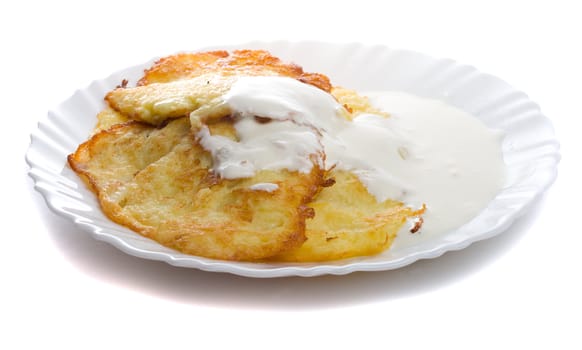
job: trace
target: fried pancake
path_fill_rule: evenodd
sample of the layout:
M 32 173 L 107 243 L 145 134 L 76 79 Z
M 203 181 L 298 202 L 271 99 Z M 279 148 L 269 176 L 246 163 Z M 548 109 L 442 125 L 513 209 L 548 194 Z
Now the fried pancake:
M 73 170 L 84 179 L 98 196 L 100 200 L 119 190 L 139 172 L 147 166 L 169 153 L 180 141 L 184 137 L 191 132 L 187 118 L 183 118 L 167 124 L 165 128 L 155 128 L 148 125 L 132 121 L 114 125 L 107 129 L 97 132 L 87 141 L 79 146 L 76 151 L 67 158 Z
M 307 205 L 319 189 L 324 173 L 316 166 L 307 174 L 284 171 L 259 171 L 254 177 L 234 180 L 217 179 L 212 172 L 212 158 L 197 142 L 185 117 L 170 122 L 161 129 L 135 122 L 119 124 L 98 133 L 79 147 L 77 151 L 69 157 L 70 166 L 86 180 L 97 194 L 103 211 L 113 220 L 163 244 L 188 254 L 226 260 L 254 260 L 263 259 L 297 247 L 305 241 L 305 220 L 312 215 L 312 211 Z M 276 184 L 277 188 L 273 192 L 257 190 L 251 186 L 262 183 Z M 219 123 L 211 128 L 224 132 L 230 128 Z
M 350 172 L 342 171 L 332 171 L 328 176 L 336 182 L 333 186 L 324 188 L 309 205 L 315 210 L 315 217 L 307 221 L 306 231 L 307 241 L 300 247 L 274 257 L 270 261 L 304 262 L 309 261 L 325 261 L 377 254 L 383 251 L 389 247 L 400 229 L 409 218 L 422 215 L 423 209 L 416 211 L 400 202 L 389 200 L 379 203 L 367 190 L 357 177 Z
M 208 73 L 197 77 L 165 83 L 158 83 L 132 88 L 118 88 L 108 93 L 105 98 L 111 108 L 131 119 L 154 125 L 160 125 L 168 119 L 182 117 L 202 107 L 216 110 L 216 114 L 225 115 L 229 113 L 221 98 L 227 92 L 236 80 L 236 76 L 225 76 Z
M 263 50 L 236 50 L 230 53 L 226 51 L 215 51 L 195 53 L 183 53 L 170 56 L 158 60 L 151 68 L 146 70 L 143 77 L 138 82 L 138 86 L 156 83 L 162 83 L 197 77 L 211 72 L 225 76 L 264 76 L 271 75 L 291 77 L 305 83 L 313 85 L 327 92 L 331 91 L 331 84 L 327 76 L 317 73 L 307 73 L 298 65 L 283 62 L 278 58 Z

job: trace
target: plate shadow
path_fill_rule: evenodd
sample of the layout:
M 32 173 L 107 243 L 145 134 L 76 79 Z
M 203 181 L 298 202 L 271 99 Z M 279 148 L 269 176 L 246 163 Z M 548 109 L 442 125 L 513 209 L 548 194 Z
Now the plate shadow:
M 524 216 L 520 218 L 505 232 L 487 240 L 477 242 L 462 250 L 449 252 L 436 259 L 422 260 L 400 269 L 378 272 L 358 272 L 343 276 L 293 277 L 260 279 L 243 277 L 224 273 L 215 273 L 186 268 L 175 267 L 162 262 L 146 260 L 128 255 L 106 243 L 95 240 L 73 223 L 51 212 L 38 193 L 33 193 L 32 198 L 55 245 L 74 267 L 93 278 L 163 299 L 181 303 L 229 308 L 274 309 L 286 310 L 334 308 L 408 297 L 434 291 L 461 280 L 477 272 L 511 250 L 528 231 L 544 205 L 545 196 L 539 198 Z

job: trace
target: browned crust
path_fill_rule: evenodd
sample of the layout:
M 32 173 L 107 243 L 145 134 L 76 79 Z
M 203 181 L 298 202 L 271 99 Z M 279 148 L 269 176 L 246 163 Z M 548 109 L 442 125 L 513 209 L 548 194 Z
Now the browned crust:
M 420 216 L 414 221 L 414 224 L 412 228 L 410 229 L 410 233 L 414 234 L 420 230 L 424 222 L 424 219 Z
M 213 51 L 194 53 L 181 53 L 159 59 L 151 68 L 144 71 L 144 76 L 138 81 L 137 86 L 147 85 L 153 83 L 161 83 L 194 77 L 211 72 L 224 75 L 246 75 L 250 76 L 265 75 L 275 75 L 292 77 L 304 83 L 315 86 L 327 92 L 331 91 L 332 86 L 328 77 L 322 74 L 304 72 L 301 66 L 291 63 L 286 63 L 264 50 L 236 50 L 231 52 L 223 51 Z

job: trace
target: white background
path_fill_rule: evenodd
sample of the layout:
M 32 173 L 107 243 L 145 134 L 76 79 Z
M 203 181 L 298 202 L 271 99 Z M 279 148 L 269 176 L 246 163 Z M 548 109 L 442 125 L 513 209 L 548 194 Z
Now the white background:
M 582 251 L 580 164 L 582 145 L 580 127 L 582 96 L 582 20 L 574 2 L 492 1 L 377 2 L 360 0 L 327 2 L 307 1 L 190 1 L 125 2 L 119 1 L 75 1 L 17 2 L 3 1 L 0 6 L 0 73 L 2 186 L 0 203 L 3 228 L 1 232 L 0 343 L 1 349 L 232 348 L 444 348 L 533 348 L 582 349 L 582 294 L 581 281 Z M 552 121 L 562 145 L 562 158 L 556 183 L 525 217 L 500 236 L 433 260 L 420 262 L 395 271 L 309 278 L 254 279 L 184 269 L 131 257 L 102 242 L 95 241 L 72 224 L 49 211 L 28 177 L 24 158 L 30 135 L 45 112 L 69 96 L 75 89 L 125 67 L 180 50 L 194 50 L 202 46 L 245 42 L 260 39 L 319 40 L 340 42 L 361 41 L 420 51 L 439 57 L 449 57 L 498 76 L 530 95 Z

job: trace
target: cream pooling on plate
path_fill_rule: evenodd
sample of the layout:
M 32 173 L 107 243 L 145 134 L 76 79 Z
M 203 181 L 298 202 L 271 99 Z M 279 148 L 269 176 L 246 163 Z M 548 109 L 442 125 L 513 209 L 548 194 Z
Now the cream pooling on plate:
M 391 93 L 375 93 L 372 100 L 378 107 L 391 114 L 391 118 L 370 114 L 362 114 L 350 121 L 345 118 L 347 112 L 331 95 L 315 87 L 284 77 L 245 77 L 237 80 L 223 99 L 237 118 L 234 124 L 239 142 L 220 136 L 213 136 L 205 126 L 198 134 L 202 146 L 213 155 L 215 172 L 228 179 L 249 177 L 260 169 L 287 169 L 308 173 L 313 165 L 313 159 L 328 170 L 332 167 L 353 172 L 377 200 L 395 199 L 417 207 L 427 203 L 423 232 L 443 232 L 461 225 L 482 210 L 502 186 L 503 178 L 503 165 L 498 134 L 493 133 L 470 115 L 438 101 L 418 98 L 410 95 Z M 267 123 L 255 116 L 271 119 Z M 455 137 L 461 131 L 464 137 Z
M 461 226 L 479 214 L 503 187 L 505 180 L 505 166 L 501 149 L 502 133 L 496 130 L 488 129 L 480 120 L 465 112 L 438 100 L 422 98 L 399 92 L 377 92 L 366 94 L 376 107 L 389 113 L 391 117 L 385 120 L 388 127 L 396 129 L 409 141 L 402 162 L 391 170 L 395 175 L 408 181 L 410 190 L 400 200 L 408 204 L 416 205 L 426 203 L 427 209 L 423 217 L 422 235 L 399 235 L 393 245 L 406 245 L 429 237 L 434 234 L 445 233 Z

